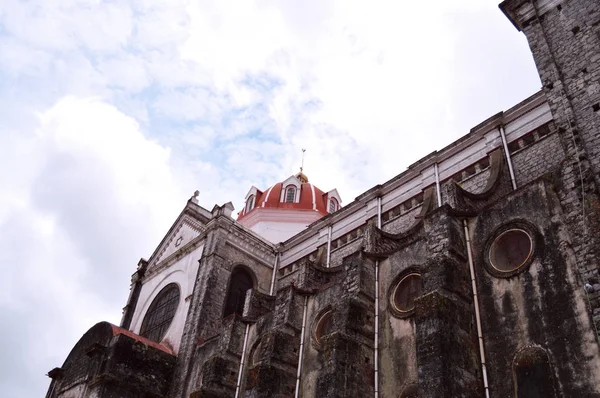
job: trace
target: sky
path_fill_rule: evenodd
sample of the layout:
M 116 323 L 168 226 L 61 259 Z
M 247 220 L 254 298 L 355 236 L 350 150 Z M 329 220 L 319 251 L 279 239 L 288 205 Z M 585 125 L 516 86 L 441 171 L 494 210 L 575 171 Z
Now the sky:
M 43 397 L 50 381 L 44 374 L 61 364 L 75 343 L 96 322 L 106 320 L 118 324 L 129 292 L 130 279 L 140 257 L 148 258 L 195 190 L 200 190 L 199 203 L 207 209 L 232 201 L 238 212 L 251 185 L 264 189 L 298 171 L 302 149 L 306 149 L 305 174 L 324 192 L 337 187 L 345 205 L 374 185 L 385 182 L 422 157 L 454 141 L 483 120 L 537 92 L 541 86 L 526 40 L 497 8 L 498 0 L 440 0 L 401 2 L 394 0 L 118 0 L 1 0 L 0 11 L 0 305 L 0 395 L 9 398 Z

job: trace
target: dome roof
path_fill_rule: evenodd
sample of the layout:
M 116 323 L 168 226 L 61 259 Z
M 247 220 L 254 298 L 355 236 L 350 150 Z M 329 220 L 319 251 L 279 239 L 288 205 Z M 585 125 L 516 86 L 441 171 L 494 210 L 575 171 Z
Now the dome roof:
M 253 187 L 248 194 L 246 198 L 246 204 L 243 209 L 239 214 L 238 221 L 244 220 L 245 216 L 260 208 L 270 209 L 295 210 L 311 212 L 317 212 L 324 216 L 328 214 L 328 203 L 330 199 L 335 199 L 336 205 L 336 211 L 339 206 L 340 200 L 336 190 L 326 193 L 308 181 L 306 175 L 299 173 L 282 182 L 276 183 L 265 191 L 261 191 Z M 294 201 L 286 200 L 287 189 L 294 189 Z

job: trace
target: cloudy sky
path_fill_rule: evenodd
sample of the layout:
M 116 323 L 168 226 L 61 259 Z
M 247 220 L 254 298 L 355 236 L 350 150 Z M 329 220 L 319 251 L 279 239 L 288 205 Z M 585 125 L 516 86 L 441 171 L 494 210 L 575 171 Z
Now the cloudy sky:
M 301 148 L 307 148 L 305 170 L 311 181 L 324 190 L 337 188 L 346 203 L 375 184 L 386 181 L 423 156 L 452 142 L 484 119 L 538 91 L 540 84 L 525 40 L 497 8 L 498 0 L 440 0 L 401 2 L 396 0 L 2 0 L 0 7 L 0 267 L 0 395 L 9 398 L 43 397 L 49 383 L 45 373 L 62 362 L 75 342 L 91 326 L 102 319 L 118 323 L 129 289 L 129 279 L 140 257 L 148 257 L 194 190 L 201 190 L 200 203 L 207 208 L 232 200 L 238 210 L 251 184 L 263 189 L 299 170 Z

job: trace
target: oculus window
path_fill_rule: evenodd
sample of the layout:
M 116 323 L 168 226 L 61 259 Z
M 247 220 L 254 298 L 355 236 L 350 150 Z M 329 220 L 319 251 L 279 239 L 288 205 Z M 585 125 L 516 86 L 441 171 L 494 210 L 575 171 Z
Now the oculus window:
M 177 284 L 171 283 L 163 288 L 157 295 L 152 302 L 143 320 L 139 335 L 155 342 L 160 342 L 164 337 L 175 315 L 180 299 L 180 290 Z
M 330 310 L 325 311 L 319 318 L 316 324 L 314 331 L 314 340 L 317 345 L 319 345 L 323 337 L 332 333 L 333 331 L 333 312 Z
M 521 229 L 510 229 L 500 234 L 492 243 L 489 250 L 489 260 L 491 265 L 497 270 L 501 272 L 511 272 L 517 270 L 525 265 L 531 257 L 533 253 L 533 242 L 531 236 L 525 231 Z
M 392 308 L 396 311 L 398 315 L 411 315 L 415 307 L 414 300 L 421 296 L 421 276 L 418 272 L 413 272 L 401 278 L 400 280 L 393 289 L 390 298 Z

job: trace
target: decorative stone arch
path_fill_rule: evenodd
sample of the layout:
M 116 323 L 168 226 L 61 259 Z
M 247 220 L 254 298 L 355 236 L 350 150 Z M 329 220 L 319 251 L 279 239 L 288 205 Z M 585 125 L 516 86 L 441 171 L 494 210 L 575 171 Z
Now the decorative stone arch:
M 418 385 L 415 381 L 404 385 L 400 394 L 397 398 L 419 398 L 419 392 Z
M 223 317 L 226 317 L 233 314 L 242 315 L 245 303 L 246 294 L 248 290 L 253 289 L 257 287 L 257 279 L 253 270 L 249 267 L 245 265 L 240 264 L 233 267 L 229 279 L 227 286 L 227 291 L 224 302 Z
M 556 398 L 556 393 L 554 379 L 550 360 L 546 350 L 538 346 L 530 346 L 521 349 L 516 353 L 512 363 L 513 378 L 514 384 L 515 398 Z

